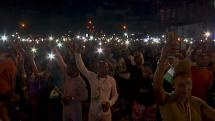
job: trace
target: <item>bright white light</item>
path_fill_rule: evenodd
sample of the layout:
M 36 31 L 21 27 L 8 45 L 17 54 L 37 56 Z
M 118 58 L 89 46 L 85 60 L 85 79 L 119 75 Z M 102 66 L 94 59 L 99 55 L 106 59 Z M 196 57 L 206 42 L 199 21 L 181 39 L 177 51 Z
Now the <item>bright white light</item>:
M 103 49 L 102 48 L 98 48 L 97 51 L 97 53 L 101 54 L 102 52 L 103 54 Z
M 215 42 L 215 38 L 213 41 Z
M 62 43 L 58 43 L 57 45 L 60 49 L 63 45 Z
M 1 40 L 3 41 L 7 41 L 8 37 L 7 39 L 7 36 L 3 35 L 2 37 L 1 35 Z
M 99 42 L 100 47 L 102 44 L 102 42 Z
M 131 44 L 130 43 L 128 40 L 124 43 L 127 45 Z
M 107 42 L 110 42 L 110 39 L 107 39 Z
M 75 37 L 78 39 L 80 39 L 80 36 L 78 35 Z
M 145 38 L 144 40 L 143 38 L 144 42 L 148 42 L 149 40 L 149 38 Z
M 82 40 L 85 40 L 87 38 L 83 37 L 82 36 Z
M 192 40 L 191 42 L 190 40 L 190 44 L 193 44 Z
M 124 33 L 124 36 L 128 36 L 128 33 Z
M 86 34 L 86 38 L 87 37 L 90 35 Z
M 93 40 L 95 38 L 91 35 L 89 40 Z
M 48 59 L 51 60 L 55 59 L 55 56 L 52 52 L 48 54 Z
M 188 42 L 188 39 L 184 39 L 185 42 Z
M 51 41 L 54 39 L 51 35 L 49 38 L 50 42 Z
M 205 32 L 204 36 L 205 34 L 205 37 L 210 37 L 211 35 L 211 33 L 209 32 Z
M 30 49 L 32 50 L 31 51 L 32 53 L 36 53 L 37 51 L 38 50 L 34 47 Z
M 165 35 L 162 35 L 162 38 L 165 38 Z

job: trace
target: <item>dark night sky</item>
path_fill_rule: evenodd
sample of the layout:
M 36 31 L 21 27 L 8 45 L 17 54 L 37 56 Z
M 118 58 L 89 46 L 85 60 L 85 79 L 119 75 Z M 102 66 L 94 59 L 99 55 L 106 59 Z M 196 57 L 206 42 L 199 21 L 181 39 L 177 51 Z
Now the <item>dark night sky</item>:
M 18 26 L 20 22 L 25 22 L 28 24 L 29 30 L 34 31 L 42 30 L 50 32 L 58 30 L 64 30 L 66 31 L 71 28 L 75 26 L 84 26 L 84 24 L 87 20 L 87 15 L 96 15 L 97 8 L 103 8 L 109 10 L 129 10 L 128 14 L 132 16 L 140 16 L 138 17 L 147 16 L 156 16 L 157 8 L 157 4 L 167 5 L 172 3 L 171 0 L 2 0 L 0 6 L 0 31 L 8 31 L 15 30 L 19 28 Z M 174 3 L 185 1 L 191 2 L 196 1 L 201 1 L 199 0 L 174 0 Z

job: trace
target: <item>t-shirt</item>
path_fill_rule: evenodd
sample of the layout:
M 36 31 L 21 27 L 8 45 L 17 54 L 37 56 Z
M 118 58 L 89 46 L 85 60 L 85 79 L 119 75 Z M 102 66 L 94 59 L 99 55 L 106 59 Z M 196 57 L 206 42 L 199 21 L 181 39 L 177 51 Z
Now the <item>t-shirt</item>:
M 198 68 L 195 66 L 193 66 L 192 69 L 192 86 L 193 84 L 192 91 L 192 95 L 200 98 L 204 100 L 205 101 L 209 100 L 208 99 L 208 92 L 211 87 L 213 83 L 213 75 L 211 71 L 210 71 L 206 68 Z
M 15 84 L 16 70 L 16 66 L 14 62 L 10 59 L 7 59 L 1 62 L 0 63 L 0 93 L 7 93 L 13 90 L 14 88 L 15 90 Z
M 189 104 L 188 106 L 184 106 L 178 103 L 177 104 L 175 93 L 167 93 L 166 96 L 166 101 L 162 104 L 159 107 L 161 115 L 162 121 L 202 121 L 202 113 L 203 107 L 208 107 L 208 106 L 204 101 L 199 98 L 192 96 L 188 104 Z

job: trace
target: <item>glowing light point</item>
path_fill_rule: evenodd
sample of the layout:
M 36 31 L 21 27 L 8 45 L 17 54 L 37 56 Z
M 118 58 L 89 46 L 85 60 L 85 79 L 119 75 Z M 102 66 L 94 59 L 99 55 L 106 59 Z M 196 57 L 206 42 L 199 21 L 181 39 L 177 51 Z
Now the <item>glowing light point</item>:
M 93 40 L 95 38 L 92 36 L 91 35 L 89 40 Z
M 102 42 L 99 42 L 100 47 L 102 44 Z
M 60 49 L 63 45 L 62 43 L 58 43 L 57 45 Z
M 34 47 L 30 49 L 32 50 L 31 51 L 32 53 L 36 53 L 37 51 L 38 50 Z
M 7 41 L 8 39 L 6 35 L 2 35 L 4 36 L 1 36 L 1 40 L 3 41 Z
M 185 42 L 188 42 L 188 39 L 184 39 Z
M 54 39 L 51 35 L 49 38 L 50 42 L 51 41 Z
M 131 44 L 130 43 L 128 40 L 124 43 L 127 45 Z
M 210 37 L 211 35 L 211 33 L 209 32 L 205 32 L 204 36 L 205 34 L 205 37 Z
M 78 39 L 80 39 L 80 36 L 78 35 L 75 37 Z
M 48 54 L 48 59 L 51 60 L 55 59 L 55 56 L 52 52 Z
M 97 53 L 101 54 L 102 52 L 103 54 L 103 49 L 102 48 L 98 48 L 97 51 Z

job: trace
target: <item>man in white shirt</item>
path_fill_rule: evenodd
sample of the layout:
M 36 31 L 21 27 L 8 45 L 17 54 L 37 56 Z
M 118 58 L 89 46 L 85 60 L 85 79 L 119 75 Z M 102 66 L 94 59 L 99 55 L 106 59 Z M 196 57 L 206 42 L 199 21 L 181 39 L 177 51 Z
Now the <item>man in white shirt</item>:
M 108 65 L 106 62 L 102 61 L 99 62 L 98 68 L 98 72 L 96 73 L 93 72 L 88 70 L 85 66 L 83 61 L 81 57 L 80 51 L 81 50 L 76 48 L 75 51 L 75 58 L 77 67 L 79 70 L 89 81 L 91 89 L 91 100 L 89 114 L 88 120 L 91 121 L 112 121 L 112 117 L 110 108 L 114 105 L 118 97 L 117 89 L 116 86 L 116 82 L 114 78 L 108 75 Z
M 63 121 L 82 121 L 82 106 L 81 101 L 83 101 L 87 100 L 88 96 L 88 93 L 85 82 L 84 81 L 80 75 L 80 73 L 76 66 L 72 67 L 67 65 L 64 61 L 64 60 L 59 51 L 55 48 L 55 52 L 57 56 L 58 62 L 64 74 L 64 87 L 63 106 Z

